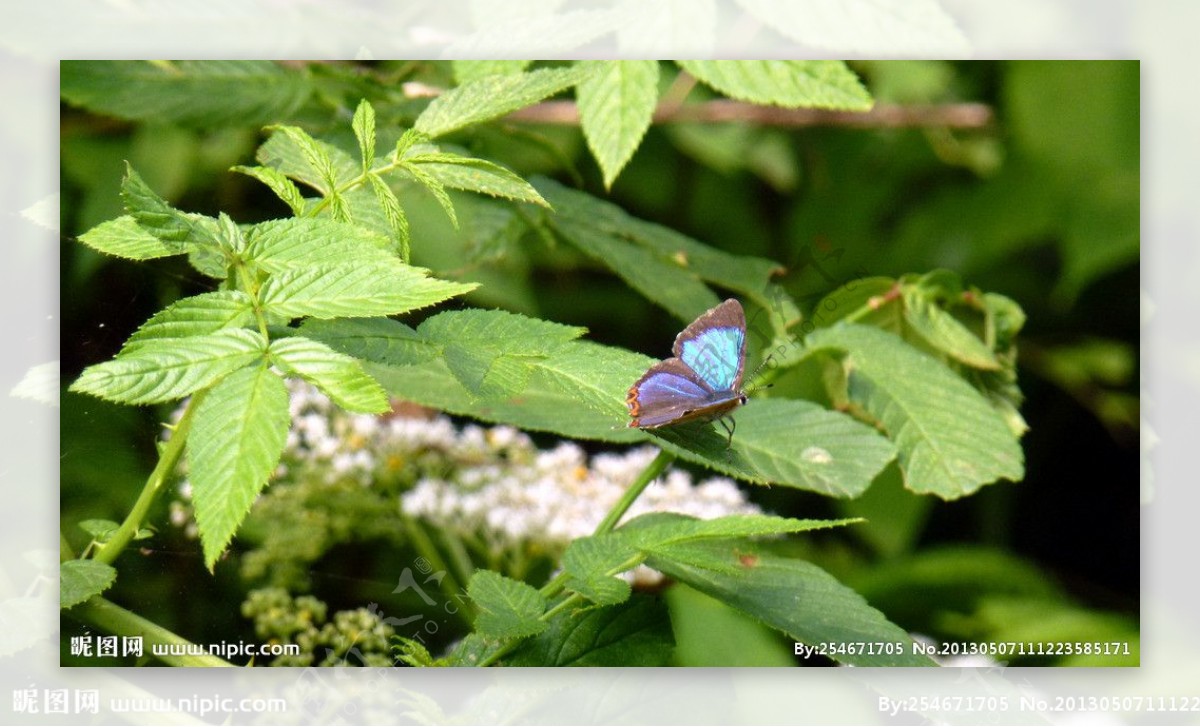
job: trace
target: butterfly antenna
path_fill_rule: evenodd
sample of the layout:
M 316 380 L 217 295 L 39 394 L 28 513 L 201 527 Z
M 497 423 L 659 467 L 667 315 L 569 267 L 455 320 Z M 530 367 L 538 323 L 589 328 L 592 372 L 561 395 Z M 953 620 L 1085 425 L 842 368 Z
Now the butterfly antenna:
M 754 385 L 753 382 L 761 371 L 774 359 L 774 352 L 765 358 L 753 371 L 750 376 L 746 380 L 750 383 L 747 388 L 747 393 L 762 389 L 771 388 L 774 384 Z

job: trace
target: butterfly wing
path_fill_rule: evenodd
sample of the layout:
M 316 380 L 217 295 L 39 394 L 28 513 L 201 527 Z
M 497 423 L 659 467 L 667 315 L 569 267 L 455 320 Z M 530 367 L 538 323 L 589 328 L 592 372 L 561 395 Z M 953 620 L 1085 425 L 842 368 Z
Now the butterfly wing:
M 653 365 L 630 389 L 627 396 L 627 403 L 632 420 L 629 426 L 641 428 L 660 426 L 667 423 L 682 420 L 694 411 L 705 406 L 714 394 L 679 358 L 671 358 Z
M 673 349 L 675 356 L 694 372 L 711 390 L 718 392 L 740 392 L 744 369 L 746 328 L 744 312 L 737 299 L 729 299 L 700 316 L 677 336 Z

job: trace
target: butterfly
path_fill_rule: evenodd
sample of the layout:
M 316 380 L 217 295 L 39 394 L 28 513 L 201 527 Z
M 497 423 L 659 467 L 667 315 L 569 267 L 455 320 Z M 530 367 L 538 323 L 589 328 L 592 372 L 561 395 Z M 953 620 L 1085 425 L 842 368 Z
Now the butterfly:
M 631 418 L 629 427 L 650 429 L 694 421 L 702 422 L 719 420 L 732 441 L 733 425 L 725 423 L 727 415 L 748 400 L 742 389 L 745 354 L 746 327 L 744 311 L 737 299 L 729 299 L 701 315 L 677 336 L 672 349 L 674 356 L 653 365 L 630 387 L 626 401 Z

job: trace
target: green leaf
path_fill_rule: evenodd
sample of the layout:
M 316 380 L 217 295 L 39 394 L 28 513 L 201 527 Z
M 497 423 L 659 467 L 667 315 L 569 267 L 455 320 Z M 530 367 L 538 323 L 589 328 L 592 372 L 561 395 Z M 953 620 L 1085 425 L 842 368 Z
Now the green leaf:
M 121 355 L 125 355 L 150 342 L 159 343 L 170 340 L 188 338 L 210 334 L 228 328 L 240 328 L 253 321 L 253 301 L 247 294 L 240 291 L 231 290 L 212 292 L 178 300 L 153 316 L 135 331 L 122 348 Z
M 903 285 L 902 290 L 905 322 L 928 344 L 951 358 L 973 368 L 988 370 L 999 370 L 1001 365 L 990 347 L 938 303 L 944 297 L 941 290 L 933 290 L 919 283 L 915 285 Z M 961 290 L 954 291 L 961 296 Z
M 231 372 L 246 366 L 265 355 L 266 342 L 259 333 L 243 329 L 228 329 L 201 336 L 142 344 L 115 359 L 88 367 L 70 387 L 71 391 L 91 394 L 107 400 L 129 404 L 160 403 L 179 399 L 197 390 L 207 387 Z
M 658 97 L 659 62 L 652 60 L 616 60 L 583 62 L 594 71 L 588 78 L 579 84 L 576 93 L 582 130 L 593 155 L 601 167 L 606 188 L 610 187 L 639 145 L 652 120 Z
M 95 540 L 102 542 L 106 541 L 119 527 L 118 523 L 104 519 L 90 519 L 79 522 L 78 526 Z
M 562 568 L 568 575 L 567 588 L 578 593 L 594 603 L 605 605 L 621 603 L 629 598 L 632 592 L 629 582 L 613 576 L 634 567 L 639 552 L 623 537 L 615 536 L 579 537 L 569 544 L 562 557 Z
M 374 162 L 375 156 L 376 133 L 375 124 L 375 112 L 370 103 L 363 99 L 359 103 L 352 120 L 352 126 L 359 148 L 362 161 L 362 174 L 369 172 Z
M 552 620 L 548 629 L 525 643 L 502 663 L 509 666 L 612 666 L 617 667 L 666 666 L 671 664 L 674 641 L 670 620 L 666 609 L 660 600 L 649 596 L 639 595 L 620 605 L 559 614 Z
M 563 345 L 583 335 L 586 329 L 558 324 L 497 310 L 444 311 L 419 325 L 418 331 L 428 342 L 441 347 L 447 366 L 463 385 L 475 395 L 483 397 L 513 396 L 523 390 L 528 381 L 532 364 L 562 349 Z
M 263 270 L 270 273 L 305 270 L 315 266 L 359 264 L 363 265 L 403 267 L 389 250 L 390 244 L 385 236 L 359 226 L 326 218 L 289 218 L 259 223 L 251 227 L 246 234 L 246 257 Z
M 291 337 L 272 341 L 269 351 L 273 362 L 279 365 L 285 372 L 296 375 L 313 384 L 324 392 L 339 406 L 349 411 L 367 413 L 382 413 L 390 410 L 387 395 L 379 384 L 364 372 L 356 359 L 334 351 L 324 344 L 302 337 Z
M 434 138 L 479 123 L 490 120 L 535 103 L 577 84 L 587 76 L 588 70 L 576 66 L 564 69 L 541 69 L 530 72 L 511 75 L 491 75 L 470 82 L 452 90 L 433 100 L 417 119 L 414 129 Z
M 530 636 L 545 631 L 547 623 L 539 619 L 547 607 L 546 599 L 532 586 L 487 570 L 477 570 L 467 587 L 468 594 L 478 609 L 475 625 L 476 631 L 484 637 L 505 638 L 518 638 Z
M 856 593 L 819 568 L 807 562 L 779 557 L 747 541 L 697 542 L 672 548 L 664 555 L 651 555 L 646 564 L 667 575 L 742 611 L 783 632 L 798 642 L 809 645 L 836 644 L 859 653 L 828 654 L 837 661 L 858 666 L 933 666 L 928 657 L 914 653 L 912 640 L 904 630 L 891 622 Z M 891 644 L 892 654 L 880 647 Z
M 477 285 L 448 282 L 427 277 L 424 270 L 397 263 L 391 265 L 335 264 L 318 265 L 305 269 L 287 271 L 270 277 L 262 287 L 260 300 L 265 311 L 290 318 L 310 316 L 319 318 L 362 317 L 399 314 L 431 305 L 472 290 Z
M 681 583 L 673 583 L 665 593 L 672 629 L 676 639 L 675 666 L 727 667 L 757 666 L 794 667 L 796 663 L 792 648 L 781 639 L 777 633 L 757 620 Z
M 382 178 L 374 173 L 369 173 L 367 177 L 371 185 L 372 192 L 380 205 L 390 228 L 397 243 L 400 259 L 404 262 L 409 262 L 411 258 L 409 224 L 407 216 L 394 192 Z
M 139 225 L 133 216 L 127 215 L 99 224 L 81 235 L 78 240 L 97 251 L 105 254 L 132 260 L 148 260 L 181 254 L 184 250 L 176 244 L 164 242 Z
M 318 188 L 327 196 L 336 196 L 340 176 L 327 149 L 329 145 L 321 143 L 302 129 L 295 126 L 280 125 L 269 127 L 269 129 L 282 135 L 298 149 L 304 161 L 311 170 L 315 172 L 322 186 Z
M 880 422 L 897 445 L 907 489 L 951 499 L 972 493 L 980 487 L 1001 478 L 1019 480 L 1024 476 L 1023 453 L 1015 436 L 986 399 L 937 360 L 912 348 L 895 336 L 873 328 L 842 324 L 813 332 L 806 340 L 807 349 L 833 348 L 848 352 L 849 396 Z
M 306 206 L 306 202 L 301 192 L 294 182 L 277 169 L 266 166 L 248 166 L 238 165 L 231 168 L 233 171 L 253 177 L 267 186 L 283 201 L 287 204 L 294 214 L 298 216 L 304 213 Z
M 455 81 L 461 85 L 493 75 L 508 75 L 519 74 L 532 62 L 528 60 L 453 60 L 452 65 Z
M 109 564 L 94 560 L 69 560 L 60 564 L 60 608 L 67 609 L 103 592 L 114 584 L 118 572 Z
M 328 184 L 329 168 L 325 168 L 323 159 L 327 158 L 331 166 L 333 177 L 337 179 L 352 179 L 360 174 L 360 165 L 345 151 L 325 141 L 314 139 L 302 131 L 298 135 L 275 129 L 265 143 L 260 146 L 255 156 L 261 164 L 277 170 L 288 177 L 301 182 L 319 191 L 322 196 L 330 196 L 335 189 Z M 316 158 L 316 167 L 309 158 Z
M 421 170 L 448 188 L 479 193 L 496 197 L 537 204 L 545 207 L 549 206 L 533 186 L 517 175 L 504 167 L 484 160 L 440 152 L 412 156 L 404 159 L 404 169 L 411 171 L 412 165 L 419 165 Z
M 177 251 L 182 252 L 187 249 L 186 245 L 217 249 L 222 248 L 216 229 L 216 221 L 202 216 L 183 213 L 173 208 L 151 190 L 133 168 L 126 162 L 126 177 L 122 180 L 121 196 L 127 211 L 142 228 L 169 245 L 178 243 Z
M 856 111 L 867 111 L 874 105 L 871 97 L 854 73 L 841 61 L 824 60 L 810 61 L 786 60 L 692 60 L 677 62 L 680 66 L 704 83 L 732 98 L 759 104 L 768 104 L 789 108 L 806 107 Z
M 216 385 L 199 404 L 186 444 L 195 513 L 207 567 L 211 570 L 275 468 L 282 453 L 289 425 L 288 392 L 283 380 L 264 366 L 243 368 Z
M 632 217 L 615 205 L 563 186 L 549 179 L 537 178 L 533 184 L 554 209 L 554 213 L 544 215 L 546 224 L 570 243 L 612 270 L 649 299 L 659 304 L 683 321 L 689 322 L 719 302 L 720 298 L 704 284 L 709 283 L 740 294 L 769 311 L 786 308 L 790 301 L 770 283 L 772 277 L 783 272 L 783 267 L 772 261 L 754 257 L 734 255 L 701 243 L 669 228 Z
M 411 176 L 431 193 L 449 218 L 453 228 L 458 229 L 457 216 L 453 205 L 443 183 L 420 165 L 405 163 L 401 168 Z
M 861 522 L 857 519 L 829 520 L 795 519 L 768 515 L 738 514 L 704 520 L 676 513 L 650 513 L 635 518 L 622 526 L 617 532 L 631 546 L 646 553 L 662 553 L 679 546 L 707 540 L 721 540 L 783 535 L 842 526 Z
M 202 127 L 229 125 L 243 127 L 276 122 L 293 114 L 313 93 L 312 79 L 306 71 L 288 68 L 271 61 L 236 61 L 195 60 L 191 61 L 63 61 L 60 65 L 60 92 L 68 102 L 101 113 L 128 119 Z

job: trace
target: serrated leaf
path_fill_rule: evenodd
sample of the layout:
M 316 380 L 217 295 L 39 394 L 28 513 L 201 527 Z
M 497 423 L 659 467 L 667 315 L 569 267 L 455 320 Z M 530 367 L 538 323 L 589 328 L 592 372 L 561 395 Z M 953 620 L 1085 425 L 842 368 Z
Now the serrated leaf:
M 367 177 L 371 185 L 372 192 L 379 203 L 396 240 L 400 259 L 404 262 L 409 262 L 411 258 L 409 223 L 407 217 L 396 195 L 384 180 L 374 173 L 370 173 Z
M 546 207 L 550 206 L 531 184 L 506 168 L 485 160 L 444 153 L 434 153 L 413 156 L 404 159 L 405 169 L 411 170 L 411 165 L 419 165 L 421 169 L 447 188 L 480 193 L 490 196 L 537 204 Z
M 564 344 L 583 335 L 587 329 L 556 324 L 502 311 L 471 310 L 443 312 L 422 323 L 418 331 L 427 341 L 441 347 L 446 364 L 462 384 L 475 395 L 486 398 L 514 396 L 526 387 L 533 363 L 561 349 Z
M 672 548 L 667 555 L 653 555 L 647 559 L 647 565 L 754 617 L 803 644 L 864 645 L 859 654 L 831 653 L 830 657 L 843 663 L 859 666 L 934 666 L 928 657 L 914 653 L 912 640 L 904 630 L 891 622 L 856 593 L 819 568 L 807 562 L 780 557 L 746 541 L 696 542 Z M 895 645 L 886 650 L 882 645 Z
M 639 595 L 620 605 L 559 614 L 551 622 L 548 629 L 528 641 L 502 663 L 507 666 L 648 667 L 670 665 L 675 643 L 670 620 L 666 609 L 660 600 L 649 596 Z
M 414 129 L 435 138 L 468 126 L 490 120 L 535 103 L 577 84 L 587 76 L 588 71 L 577 66 L 564 69 L 542 69 L 520 74 L 487 76 L 458 87 L 433 100 L 417 119 Z
M 17 384 L 10 390 L 9 395 L 13 397 L 36 401 L 54 406 L 59 406 L 60 394 L 60 364 L 58 360 L 32 366 L 28 369 Z
M 532 586 L 488 570 L 480 570 L 475 572 L 467 587 L 468 594 L 478 609 L 475 630 L 484 637 L 503 638 L 519 638 L 534 635 L 546 629 L 547 623 L 539 619 L 547 607 L 546 599 Z
M 107 400 L 130 404 L 160 403 L 179 399 L 197 390 L 207 387 L 231 372 L 248 365 L 266 354 L 266 341 L 258 332 L 242 329 L 227 329 L 207 335 L 181 339 L 171 339 L 158 343 L 146 343 L 115 359 L 88 367 L 70 387 L 70 391 L 91 394 Z
M 327 149 L 327 145 L 321 143 L 299 127 L 283 125 L 268 127 L 273 131 L 281 134 L 298 149 L 305 162 L 311 170 L 315 172 L 322 185 L 321 189 L 328 196 L 334 195 L 338 189 L 339 176 Z
M 304 270 L 315 266 L 360 264 L 386 267 L 390 266 L 403 267 L 389 250 L 390 244 L 386 237 L 360 226 L 325 218 L 289 218 L 259 223 L 251 227 L 246 234 L 247 243 L 246 257 L 263 270 L 270 273 Z
M 785 535 L 843 526 L 861 522 L 855 518 L 835 520 L 796 519 L 769 515 L 749 514 L 737 514 L 708 519 L 700 519 L 676 513 L 661 512 L 642 515 L 627 522 L 616 532 L 632 547 L 647 553 L 664 551 L 670 548 L 706 540 L 722 540 Z
M 841 61 L 823 60 L 809 61 L 787 60 L 682 60 L 677 63 L 702 82 L 732 98 L 762 104 L 768 104 L 789 108 L 805 107 L 855 111 L 869 110 L 873 104 L 871 97 L 854 73 Z
M 150 189 L 134 169 L 126 162 L 126 174 L 121 185 L 121 197 L 127 211 L 141 227 L 170 246 L 178 244 L 177 251 L 182 252 L 193 246 L 216 249 L 222 248 L 217 232 L 215 219 L 180 212 L 172 207 Z
M 192 60 L 171 62 L 123 61 L 63 61 L 60 66 L 60 92 L 67 101 L 100 113 L 129 119 L 203 127 L 229 125 L 244 127 L 276 122 L 293 114 L 313 93 L 312 79 L 306 71 L 288 68 L 271 61 L 247 61 Z
M 571 542 L 563 554 L 562 567 L 568 576 L 567 588 L 578 593 L 594 603 L 605 605 L 621 603 L 629 598 L 632 592 L 629 582 L 613 576 L 629 568 L 639 552 L 623 537 L 617 536 L 580 537 Z
M 986 370 L 999 370 L 1001 366 L 991 349 L 952 315 L 927 297 L 922 289 L 912 286 L 905 286 L 902 292 L 905 322 L 928 344 L 951 358 L 974 368 Z
M 457 84 L 461 85 L 493 75 L 511 75 L 521 73 L 533 61 L 527 60 L 454 60 L 451 62 L 455 80 Z
M 359 362 L 353 358 L 336 352 L 320 342 L 301 337 L 290 337 L 272 341 L 269 351 L 273 362 L 279 365 L 285 372 L 294 374 L 315 385 L 325 393 L 339 406 L 349 411 L 367 413 L 382 413 L 390 410 L 387 395 L 379 384 L 364 372 Z
M 69 560 L 60 564 L 60 608 L 66 609 L 83 602 L 94 596 L 98 595 L 112 586 L 116 579 L 117 571 L 109 564 L 94 560 Z
M 650 125 L 657 102 L 659 69 L 657 60 L 617 60 L 584 62 L 593 68 L 592 74 L 578 85 L 576 92 L 582 130 L 593 155 L 601 167 L 606 188 L 611 185 L 637 148 Z
M 245 368 L 229 376 L 214 387 L 199 404 L 186 445 L 195 514 L 207 567 L 211 570 L 275 468 L 282 453 L 289 425 L 288 392 L 283 380 L 264 366 Z
M 160 343 L 167 340 L 189 338 L 214 333 L 223 329 L 243 327 L 253 320 L 253 300 L 244 292 L 231 290 L 212 292 L 178 300 L 153 316 L 135 331 L 122 348 L 121 355 L 125 355 L 150 342 Z
M 472 290 L 476 285 L 449 282 L 427 277 L 424 270 L 397 263 L 390 265 L 334 264 L 319 265 L 308 269 L 287 271 L 270 277 L 262 287 L 259 297 L 265 311 L 289 318 L 312 316 L 317 318 L 360 317 L 395 315 L 431 305 Z
M 368 173 L 375 159 L 376 132 L 375 125 L 375 112 L 370 103 L 363 99 L 359 103 L 352 120 L 352 126 L 359 148 L 362 161 L 362 170 L 364 174 Z
M 360 164 L 342 149 L 322 140 L 314 139 L 303 132 L 299 138 L 276 129 L 258 149 L 255 156 L 262 165 L 277 169 L 289 178 L 303 183 L 319 191 L 322 196 L 329 196 L 334 190 L 328 183 L 329 168 L 322 170 L 323 162 L 319 160 L 322 155 L 329 159 L 335 179 L 351 179 L 360 174 Z M 318 159 L 318 166 L 314 166 L 309 158 L 315 155 Z
M 912 348 L 895 336 L 866 326 L 842 324 L 810 333 L 805 343 L 810 350 L 822 348 L 842 349 L 848 353 L 850 398 L 879 420 L 897 446 L 907 489 L 954 500 L 1000 478 L 1019 480 L 1024 476 L 1023 453 L 1017 439 L 987 400 L 939 361 Z
M 109 255 L 134 260 L 148 260 L 181 254 L 185 250 L 177 244 L 164 242 L 139 225 L 132 215 L 126 215 L 100 224 L 80 235 L 79 240 L 96 251 Z
M 266 166 L 248 166 L 238 165 L 230 168 L 234 171 L 254 178 L 266 185 L 284 202 L 289 206 L 293 213 L 298 216 L 304 213 L 306 206 L 304 197 L 294 182 L 277 169 Z
M 704 244 L 669 228 L 632 217 L 617 206 L 544 178 L 537 178 L 533 184 L 554 209 L 554 213 L 544 215 L 545 224 L 564 239 L 610 269 L 649 299 L 659 304 L 681 320 L 688 322 L 721 301 L 706 283 L 738 293 L 769 311 L 782 310 L 791 304 L 783 294 L 773 294 L 772 277 L 784 271 L 781 265 L 765 259 L 731 254 Z
M 78 523 L 79 528 L 86 532 L 95 540 L 102 541 L 106 540 L 109 536 L 119 528 L 118 522 L 102 519 L 88 519 Z
M 453 227 L 458 229 L 458 221 L 454 206 L 445 189 L 445 185 L 421 165 L 405 163 L 400 167 L 414 178 L 431 193 L 448 216 Z

